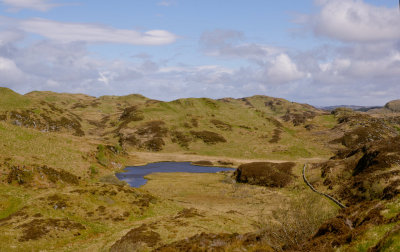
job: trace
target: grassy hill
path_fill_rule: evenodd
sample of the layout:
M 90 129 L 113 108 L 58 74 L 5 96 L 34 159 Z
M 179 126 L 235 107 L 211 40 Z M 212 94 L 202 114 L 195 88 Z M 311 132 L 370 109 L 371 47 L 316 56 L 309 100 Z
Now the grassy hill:
M 398 216 L 398 183 L 397 149 L 385 145 L 385 141 L 396 139 L 400 132 L 400 121 L 396 115 L 382 113 L 373 115 L 338 109 L 331 113 L 319 110 L 309 105 L 266 96 L 255 96 L 239 99 L 227 98 L 216 100 L 205 98 L 189 98 L 166 102 L 154 100 L 138 95 L 93 97 L 89 95 L 46 92 L 36 92 L 20 95 L 7 88 L 0 88 L 0 233 L 0 251 L 43 250 L 51 251 L 68 250 L 95 251 L 109 250 L 122 251 L 127 247 L 145 251 L 168 245 L 188 247 L 184 240 L 192 235 L 191 244 L 209 242 L 212 237 L 220 237 L 230 249 L 239 248 L 255 251 L 261 247 L 272 249 L 272 241 L 260 243 L 253 238 L 279 223 L 284 223 L 287 218 L 278 212 L 285 212 L 294 219 L 313 216 L 308 233 L 316 232 L 322 222 L 336 214 L 338 207 L 323 198 L 310 194 L 300 177 L 303 163 L 310 163 L 310 179 L 317 188 L 333 195 L 355 209 L 366 203 L 370 210 L 377 204 L 383 204 L 382 215 Z M 236 166 L 254 161 L 294 161 L 293 181 L 282 189 L 235 183 L 230 175 L 218 174 L 197 175 L 193 174 L 151 174 L 149 183 L 139 189 L 131 188 L 115 178 L 113 174 L 125 166 L 157 161 L 210 161 L 215 165 Z M 338 243 L 345 248 L 376 245 L 378 241 L 390 239 L 398 222 L 392 218 L 392 222 L 376 222 L 368 224 L 380 230 L 372 240 L 363 228 L 354 235 L 354 243 Z M 293 216 L 293 209 L 298 208 L 299 200 L 306 202 L 306 198 L 314 200 L 308 203 L 306 212 Z M 368 160 L 388 163 L 383 170 L 374 167 Z M 361 160 L 367 160 L 363 172 L 354 174 Z M 245 234 L 247 241 L 253 241 L 251 246 L 232 233 Z M 322 211 L 319 217 L 310 214 L 318 209 Z M 323 239 L 329 242 L 329 237 L 321 235 L 314 240 Z M 351 219 L 348 212 L 341 215 Z M 390 193 L 394 197 L 382 199 Z M 371 153 L 380 152 L 371 159 Z M 203 232 L 208 235 L 195 236 Z
M 257 96 L 240 99 L 227 99 L 215 100 L 203 98 L 199 99 L 181 99 L 170 102 L 164 102 L 151 100 L 139 95 L 132 95 L 120 97 L 112 96 L 105 96 L 97 98 L 79 94 L 58 94 L 50 92 L 32 92 L 24 96 L 15 94 L 13 100 L 17 100 L 24 106 L 5 106 L 0 118 L 12 123 L 41 130 L 64 132 L 68 131 L 76 135 L 114 145 L 119 144 L 129 151 L 188 152 L 204 155 L 213 155 L 235 157 L 285 159 L 294 159 L 302 157 L 328 156 L 331 150 L 317 142 L 307 141 L 314 136 L 312 131 L 318 124 L 319 129 L 329 129 L 335 122 L 331 116 L 308 105 L 289 102 L 285 100 L 263 96 Z

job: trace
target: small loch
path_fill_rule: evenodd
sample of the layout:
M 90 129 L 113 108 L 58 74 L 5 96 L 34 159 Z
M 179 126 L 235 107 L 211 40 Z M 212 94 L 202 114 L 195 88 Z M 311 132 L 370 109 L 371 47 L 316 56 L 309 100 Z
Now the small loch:
M 216 173 L 222 171 L 232 171 L 236 169 L 230 168 L 217 167 L 203 166 L 199 166 L 193 165 L 189 162 L 159 162 L 157 163 L 151 163 L 146 165 L 140 166 L 129 166 L 124 169 L 124 172 L 116 173 L 116 177 L 121 180 L 127 182 L 130 186 L 135 187 L 139 187 L 146 184 L 147 180 L 143 177 L 152 173 L 172 173 L 176 172 L 197 173 Z

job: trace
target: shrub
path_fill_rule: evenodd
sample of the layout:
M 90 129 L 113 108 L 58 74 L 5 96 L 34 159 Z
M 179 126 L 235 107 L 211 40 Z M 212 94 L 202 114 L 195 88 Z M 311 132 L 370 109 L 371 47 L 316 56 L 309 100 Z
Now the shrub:
M 219 120 L 213 119 L 210 122 L 213 124 L 219 129 L 227 131 L 231 131 L 232 130 L 232 126 L 226 123 Z
M 198 161 L 192 162 L 193 165 L 202 166 L 213 166 L 213 163 L 211 161 L 205 160 L 202 160 Z
M 191 131 L 190 133 L 195 137 L 200 139 L 203 140 L 204 143 L 209 144 L 215 144 L 221 142 L 227 142 L 225 138 L 219 134 L 214 132 L 206 131 Z
M 187 149 L 189 147 L 189 143 L 193 140 L 192 139 L 191 137 L 187 135 L 182 132 L 178 131 L 174 131 L 172 132 L 171 133 L 171 140 L 173 143 L 177 143 L 182 147 Z
M 156 151 L 161 151 L 165 143 L 163 139 L 159 137 L 156 137 L 144 142 L 144 148 L 146 148 L 148 150 L 158 152 Z
M 138 128 L 136 133 L 141 136 L 152 135 L 155 137 L 163 137 L 167 135 L 168 131 L 168 129 L 164 127 L 165 123 L 163 121 L 157 120 L 155 121 L 150 121 Z
M 259 227 L 262 234 L 267 243 L 277 251 L 300 251 L 303 244 L 316 232 L 323 222 L 335 215 L 335 210 L 331 210 L 328 204 L 324 204 L 321 196 L 312 192 L 306 192 L 295 199 L 289 200 L 287 208 L 281 208 L 273 212 L 274 219 L 266 221 L 265 220 L 264 216 L 260 216 Z
M 132 107 L 125 108 L 123 112 L 120 117 L 120 120 L 125 121 L 131 122 L 132 121 L 140 121 L 144 119 L 144 116 L 142 111 L 138 110 L 136 106 L 130 106 Z
M 292 169 L 296 163 L 290 162 L 281 163 L 259 162 L 252 162 L 254 163 L 243 164 L 239 166 L 235 172 L 236 181 L 239 182 L 272 187 L 283 187 L 289 184 L 292 180 L 294 176 L 292 173 Z

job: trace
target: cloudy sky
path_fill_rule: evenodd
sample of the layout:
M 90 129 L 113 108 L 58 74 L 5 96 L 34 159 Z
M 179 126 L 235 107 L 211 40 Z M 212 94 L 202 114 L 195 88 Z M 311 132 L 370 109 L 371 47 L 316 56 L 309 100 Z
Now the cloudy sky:
M 139 93 L 153 99 L 168 100 L 185 97 L 243 97 L 258 94 L 279 97 L 320 106 L 340 104 L 383 105 L 386 101 L 400 98 L 400 14 L 397 0 L 246 0 L 55 0 L 0 0 L 0 86 L 8 87 L 22 94 L 35 90 L 82 93 L 98 96 L 107 94 L 120 95 Z

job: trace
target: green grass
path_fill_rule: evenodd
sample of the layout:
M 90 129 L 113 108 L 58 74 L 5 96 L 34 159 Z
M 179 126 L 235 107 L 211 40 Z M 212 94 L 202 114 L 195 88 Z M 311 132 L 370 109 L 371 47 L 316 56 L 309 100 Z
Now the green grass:
M 96 158 L 101 165 L 106 166 L 107 166 L 108 162 L 109 162 L 107 157 L 106 156 L 106 151 L 105 146 L 100 144 L 101 145 L 98 145 L 97 151 Z
M 330 129 L 337 125 L 337 120 L 334 115 L 320 115 L 322 116 L 317 116 L 313 121 L 316 125 L 320 125 L 329 129 Z
M 90 164 L 90 162 L 82 159 L 82 150 L 84 149 L 88 150 L 95 147 L 81 141 L 78 137 L 67 136 L 56 134 L 43 133 L 36 130 L 19 127 L 2 122 L 0 122 L 0 137 L 1 141 L 0 150 L 0 160 L 10 158 L 12 164 L 32 166 L 32 164 L 45 165 L 56 168 L 63 168 L 67 170 L 81 174 L 86 171 Z
M 29 198 L 29 194 L 24 190 L 18 187 L 13 187 L 5 186 L 0 184 L 0 192 L 1 190 L 0 199 L 0 206 L 2 206 L 0 209 L 0 219 L 1 219 L 5 218 L 21 209 L 25 203 L 25 201 Z
M 387 210 L 383 211 L 381 214 L 387 219 L 389 219 L 396 216 L 399 212 L 400 214 L 400 197 L 397 197 L 394 201 L 387 204 L 386 205 Z
M 0 110 L 4 111 L 5 110 L 12 110 L 24 108 L 32 104 L 32 101 L 28 98 L 16 93 L 11 90 L 7 88 L 0 87 Z
M 385 234 L 387 232 L 395 225 L 393 224 L 389 224 L 385 225 L 371 226 L 364 235 L 355 242 L 356 243 L 351 246 L 357 250 L 355 251 L 363 252 L 367 252 L 369 248 L 375 245 Z
M 398 126 L 394 126 L 396 130 L 400 133 L 400 127 Z

